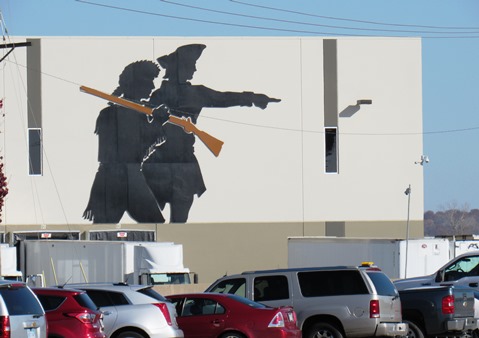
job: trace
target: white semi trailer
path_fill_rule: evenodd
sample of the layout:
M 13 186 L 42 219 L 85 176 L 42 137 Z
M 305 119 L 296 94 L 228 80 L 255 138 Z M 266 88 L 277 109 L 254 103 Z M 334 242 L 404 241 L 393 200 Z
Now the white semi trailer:
M 339 265 L 359 265 L 364 261 L 374 262 L 378 267 L 392 279 L 420 276 L 434 272 L 449 260 L 449 241 L 446 239 L 428 238 L 404 240 L 400 239 L 377 239 L 355 238 L 323 237 L 288 237 L 288 267 L 328 266 Z
M 190 284 L 196 282 L 196 275 L 192 274 L 183 264 L 183 245 L 170 242 L 142 242 L 108 241 L 54 240 L 24 240 L 20 246 L 20 252 L 24 275 L 29 284 L 39 286 L 59 285 L 67 283 L 125 282 L 131 284 L 155 285 L 176 284 Z

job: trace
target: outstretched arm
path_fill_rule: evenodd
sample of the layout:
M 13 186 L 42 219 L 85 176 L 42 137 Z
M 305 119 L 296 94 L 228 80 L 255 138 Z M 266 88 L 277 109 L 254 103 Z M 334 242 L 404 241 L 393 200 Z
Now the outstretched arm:
M 177 109 L 188 108 L 194 108 L 199 109 L 209 107 L 214 107 L 221 108 L 237 106 L 255 106 L 265 110 L 269 102 L 279 102 L 282 100 L 271 98 L 264 94 L 259 94 L 252 92 L 222 92 L 211 89 L 202 85 L 186 85 L 179 87 L 177 92 L 175 92 L 178 105 Z
M 259 94 L 251 93 L 252 95 L 252 101 L 253 105 L 262 109 L 264 109 L 267 107 L 268 103 L 275 102 L 280 102 L 281 100 L 279 99 L 271 98 L 266 95 L 262 94 Z

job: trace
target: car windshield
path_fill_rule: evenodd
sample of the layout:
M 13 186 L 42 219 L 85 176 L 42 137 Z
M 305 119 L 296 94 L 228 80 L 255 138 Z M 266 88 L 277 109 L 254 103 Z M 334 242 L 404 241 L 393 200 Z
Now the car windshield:
M 234 279 L 230 279 L 222 281 L 217 284 L 208 290 L 209 292 L 213 292 L 233 294 L 238 295 L 244 297 L 246 296 L 246 280 L 243 278 L 236 278 Z
M 146 295 L 159 301 L 164 301 L 162 302 L 168 301 L 166 298 L 157 292 L 151 287 L 147 287 L 145 288 L 141 288 L 136 291 L 140 293 Z
M 0 294 L 4 301 L 6 305 L 9 315 L 16 315 L 39 314 L 43 314 L 43 308 L 34 296 L 32 292 L 28 288 L 23 286 L 17 287 L 10 287 L 2 286 L 0 289 Z
M 269 307 L 263 304 L 252 301 L 244 297 L 239 296 L 232 294 L 228 294 L 228 298 L 229 297 L 239 302 L 251 307 L 256 308 L 266 308 Z
M 98 308 L 89 296 L 85 293 L 81 293 L 79 294 L 74 296 L 74 298 L 78 303 L 81 306 L 85 308 L 87 308 L 91 310 L 97 310 Z
M 385 296 L 397 296 L 398 292 L 396 288 L 389 278 L 388 276 L 381 272 L 375 271 L 367 271 L 367 274 L 372 281 L 375 287 L 378 294 L 378 295 Z

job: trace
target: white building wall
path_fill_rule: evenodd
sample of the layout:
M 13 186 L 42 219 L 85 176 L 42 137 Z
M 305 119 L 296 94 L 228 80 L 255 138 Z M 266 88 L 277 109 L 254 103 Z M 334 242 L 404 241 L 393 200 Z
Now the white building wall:
M 80 92 L 79 85 L 85 85 L 110 93 L 117 87 L 119 75 L 127 64 L 139 60 L 154 60 L 158 57 L 172 52 L 181 45 L 200 43 L 207 45 L 196 65 L 197 70 L 192 81 L 220 91 L 252 91 L 281 99 L 280 103 L 270 103 L 265 110 L 254 107 L 209 108 L 202 110 L 197 126 L 225 142 L 222 151 L 217 158 L 200 142 L 196 141 L 195 152 L 200 163 L 207 191 L 193 203 L 188 219 L 190 223 L 225 222 L 286 222 L 403 220 L 406 216 L 407 199 L 403 192 L 411 183 L 411 219 L 420 220 L 423 216 L 423 184 L 422 167 L 413 163 L 422 155 L 421 46 L 420 38 L 339 38 L 337 46 L 338 66 L 338 114 L 359 99 L 372 99 L 372 105 L 362 106 L 352 117 L 338 117 L 339 145 L 339 174 L 324 174 L 323 38 L 186 38 L 144 37 L 140 38 L 98 37 L 41 37 L 42 105 L 44 154 L 44 176 L 28 177 L 26 131 L 26 48 L 17 49 L 0 70 L 4 83 L 5 100 L 2 147 L 9 191 L 3 213 L 4 224 L 89 224 L 82 218 L 97 167 L 98 138 L 93 133 L 98 112 L 106 106 L 105 101 Z M 122 220 L 123 224 L 133 222 L 126 215 Z M 157 82 L 158 87 L 163 75 L 162 71 Z
M 328 205 L 326 209 L 312 216 L 340 221 L 345 218 L 359 220 L 397 220 L 404 219 L 407 211 L 406 197 L 403 193 L 410 183 L 413 191 L 411 213 L 412 219 L 422 219 L 423 207 L 423 184 L 422 167 L 413 163 L 419 160 L 422 153 L 422 105 L 420 44 L 418 39 L 373 39 L 350 38 L 338 40 L 338 69 L 339 149 L 339 175 L 311 175 L 321 180 L 311 191 L 311 198 L 315 191 L 328 191 L 319 195 L 318 205 Z M 372 105 L 363 105 L 352 117 L 341 117 L 341 112 L 349 106 L 355 104 L 358 99 L 372 99 Z

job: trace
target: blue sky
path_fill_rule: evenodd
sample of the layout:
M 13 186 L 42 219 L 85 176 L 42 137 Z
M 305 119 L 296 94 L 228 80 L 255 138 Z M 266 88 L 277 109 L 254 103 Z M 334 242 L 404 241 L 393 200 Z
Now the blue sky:
M 375 0 L 174 0 L 0 0 L 0 7 L 3 17 L 2 30 L 13 36 L 244 36 L 422 36 L 424 153 L 429 157 L 430 163 L 424 165 L 425 210 L 438 210 L 455 204 L 460 207 L 479 208 L 479 157 L 476 149 L 479 144 L 479 0 L 403 0 L 399 1 Z

